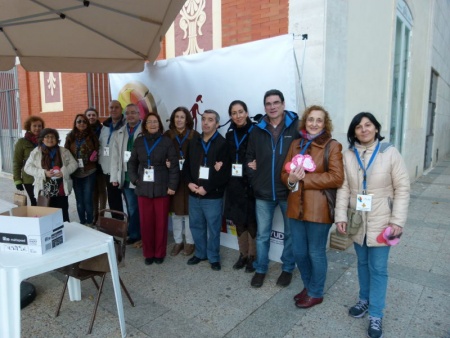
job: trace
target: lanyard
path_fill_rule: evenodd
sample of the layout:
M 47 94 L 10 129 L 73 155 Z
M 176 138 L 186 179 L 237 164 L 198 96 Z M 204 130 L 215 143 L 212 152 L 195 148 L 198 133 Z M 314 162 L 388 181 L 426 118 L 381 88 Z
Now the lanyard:
M 151 167 L 150 156 L 155 147 L 156 147 L 161 140 L 161 136 L 158 137 L 158 138 L 150 149 L 149 148 L 147 141 L 147 140 L 144 136 L 144 141 L 147 152 L 147 156 L 148 168 L 150 168 Z
M 245 134 L 239 142 L 237 134 L 235 129 L 234 132 L 234 136 L 236 147 L 236 163 L 240 163 L 238 161 L 239 154 L 239 150 L 240 146 L 247 136 L 251 131 L 253 128 L 253 124 L 248 130 L 246 134 Z
M 314 140 L 309 140 L 306 144 L 304 149 L 303 147 L 304 139 L 301 140 L 300 148 L 302 149 L 300 153 L 302 155 L 304 155 L 307 149 L 313 141 Z
M 367 172 L 369 168 L 375 159 L 376 156 L 379 150 L 380 144 L 381 143 L 378 143 L 372 155 L 366 168 L 364 168 L 364 166 L 357 150 L 356 147 L 353 148 L 355 155 L 358 161 L 360 167 L 363 171 L 363 194 L 366 194 L 367 186 Z
M 51 159 L 51 168 L 50 168 L 51 170 L 54 166 L 54 157 L 55 159 L 57 149 L 55 148 L 51 149 L 49 149 L 49 155 Z
M 76 149 L 77 159 L 80 158 L 80 153 L 81 147 L 86 141 L 86 139 L 83 139 L 80 141 L 76 139 L 75 141 L 76 143 Z
M 113 123 L 112 120 L 109 128 L 110 130 L 108 139 L 107 144 L 109 146 L 110 141 L 112 134 L 114 131 Z
M 184 156 L 182 149 L 182 146 L 184 142 L 185 142 L 191 131 L 190 130 L 186 130 L 186 134 L 185 135 L 181 141 L 180 140 L 178 136 L 179 135 L 176 135 L 176 139 L 179 145 L 180 158 L 181 157 L 182 159 Z
M 134 128 L 133 126 L 133 130 L 131 133 L 131 128 L 128 123 L 127 125 L 127 130 L 129 138 L 132 138 L 133 137 L 141 122 L 140 119 L 138 123 Z
M 211 145 L 212 141 L 217 137 L 218 133 L 217 130 L 210 140 L 206 143 L 203 141 L 203 137 L 201 140 L 202 146 L 205 154 L 204 161 L 204 165 L 206 168 L 207 164 L 207 154 Z

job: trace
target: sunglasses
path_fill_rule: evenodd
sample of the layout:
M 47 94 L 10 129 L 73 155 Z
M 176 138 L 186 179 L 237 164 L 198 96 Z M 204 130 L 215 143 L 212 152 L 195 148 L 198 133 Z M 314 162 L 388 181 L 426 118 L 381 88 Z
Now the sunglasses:
M 402 235 L 402 233 L 401 233 L 397 235 L 391 235 L 387 236 L 387 239 L 390 240 L 394 240 L 396 238 L 400 238 Z
M 84 120 L 77 120 L 76 123 L 79 124 L 87 124 L 88 122 Z

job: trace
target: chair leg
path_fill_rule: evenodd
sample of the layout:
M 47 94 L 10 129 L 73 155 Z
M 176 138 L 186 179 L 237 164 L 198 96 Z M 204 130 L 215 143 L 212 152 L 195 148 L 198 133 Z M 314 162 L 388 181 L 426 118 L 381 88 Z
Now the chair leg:
M 88 330 L 88 334 L 91 334 L 94 322 L 95 319 L 98 306 L 100 297 L 101 296 L 102 290 L 104 283 L 106 275 L 106 273 L 104 273 L 101 280 L 100 286 L 96 300 L 95 305 L 91 318 L 90 325 Z
M 91 277 L 91 278 L 97 289 L 98 290 L 99 290 L 99 286 L 94 276 Z
M 69 274 L 68 276 L 67 274 L 66 279 L 64 286 L 59 302 L 57 309 L 55 313 L 55 317 L 57 317 L 59 316 L 60 310 L 65 293 L 67 286 L 69 278 Z
M 134 301 L 132 299 L 130 295 L 121 278 L 119 276 L 119 280 L 122 288 L 130 302 L 133 308 L 134 307 L 135 307 Z

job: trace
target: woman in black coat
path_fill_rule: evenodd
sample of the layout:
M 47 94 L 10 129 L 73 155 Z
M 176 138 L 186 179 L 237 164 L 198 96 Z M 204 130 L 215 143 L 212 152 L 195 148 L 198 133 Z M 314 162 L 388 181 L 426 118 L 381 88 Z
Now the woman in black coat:
M 168 217 L 170 201 L 169 195 L 174 195 L 179 182 L 179 170 L 178 157 L 173 142 L 167 137 L 162 135 L 163 127 L 160 117 L 154 113 L 149 113 L 142 122 L 142 136 L 136 139 L 128 164 L 128 172 L 131 182 L 136 186 L 135 192 L 138 197 L 142 241 L 145 264 L 149 265 L 153 263 L 161 264 L 164 260 L 166 253 L 168 226 Z M 169 169 L 166 165 L 166 161 L 170 162 Z
M 256 255 L 256 248 L 255 241 L 257 226 L 256 227 L 255 199 L 246 172 L 244 163 L 246 156 L 246 151 L 248 139 L 248 135 L 254 127 L 249 117 L 247 106 L 243 101 L 236 100 L 231 102 L 228 110 L 232 123 L 226 135 L 226 139 L 229 145 L 231 157 L 232 169 L 232 174 L 227 187 L 225 201 L 224 215 L 227 220 L 231 220 L 236 227 L 240 254 L 238 260 L 233 266 L 234 269 L 241 269 L 245 266 L 245 272 L 254 272 L 253 262 Z

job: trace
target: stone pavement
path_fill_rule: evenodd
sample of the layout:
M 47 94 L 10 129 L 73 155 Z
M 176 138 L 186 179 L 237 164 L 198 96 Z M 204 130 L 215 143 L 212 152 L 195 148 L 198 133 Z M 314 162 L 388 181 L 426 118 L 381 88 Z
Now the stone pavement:
M 219 272 L 212 271 L 208 263 L 203 262 L 196 266 L 187 266 L 185 256 L 167 257 L 162 265 L 144 266 L 141 250 L 128 247 L 125 266 L 120 269 L 120 273 L 137 306 L 133 308 L 123 297 L 128 337 L 302 337 L 365 337 L 368 323 L 367 315 L 364 319 L 354 319 L 347 315 L 348 308 L 357 301 L 358 291 L 356 257 L 352 246 L 344 252 L 328 250 L 329 265 L 325 298 L 322 304 L 307 310 L 296 309 L 292 297 L 303 288 L 297 270 L 290 286 L 285 289 L 274 285 L 280 272 L 280 264 L 272 262 L 263 288 L 255 289 L 250 287 L 251 274 L 233 270 L 232 266 L 238 255 L 235 250 L 221 247 L 223 269 Z M 391 250 L 387 302 L 383 324 L 385 337 L 450 337 L 450 159 L 441 162 L 431 171 L 413 183 L 407 226 L 400 244 Z M 85 336 L 94 302 L 95 288 L 89 280 L 82 283 L 82 301 L 76 302 L 64 301 L 60 316 L 54 319 L 54 313 L 62 287 L 62 276 L 53 272 L 28 279 L 35 285 L 38 294 L 36 300 L 21 313 L 22 337 L 76 337 Z M 110 278 L 108 279 L 100 303 L 91 337 L 120 337 L 120 332 Z M 14 186 L 9 176 L 3 174 L 0 178 L 0 189 L 3 198 L 12 201 Z M 77 221 L 74 197 L 70 196 L 71 221 Z M 169 234 L 168 253 L 174 243 Z

